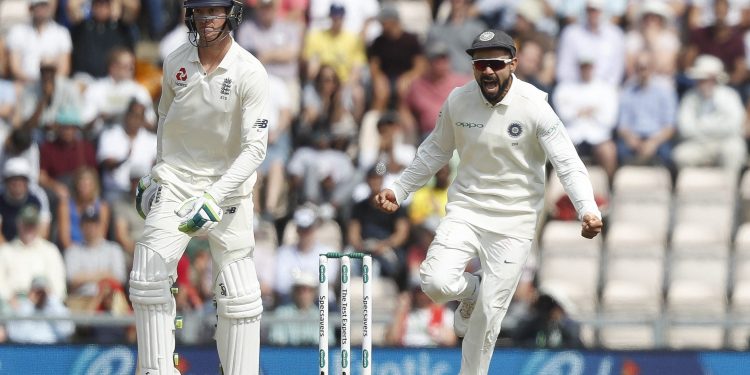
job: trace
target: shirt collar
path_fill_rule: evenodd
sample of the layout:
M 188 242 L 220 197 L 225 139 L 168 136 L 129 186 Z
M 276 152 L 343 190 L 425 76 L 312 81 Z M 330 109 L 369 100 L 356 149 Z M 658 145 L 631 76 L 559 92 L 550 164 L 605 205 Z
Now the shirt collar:
M 478 91 L 479 95 L 487 107 L 496 107 L 500 105 L 509 106 L 512 101 L 512 97 L 514 96 L 515 88 L 515 84 L 518 80 L 514 73 L 511 73 L 512 79 L 510 87 L 508 91 L 501 101 L 495 104 L 494 105 L 487 100 L 482 93 L 478 82 L 475 81 Z
M 217 69 L 228 70 L 234 60 L 234 55 L 236 52 L 236 48 L 240 47 L 233 39 L 231 36 L 228 36 L 232 39 L 232 44 L 224 57 L 217 67 Z M 198 54 L 198 47 L 194 47 L 196 48 L 192 48 L 188 57 L 188 60 L 195 63 L 200 64 L 200 60 Z

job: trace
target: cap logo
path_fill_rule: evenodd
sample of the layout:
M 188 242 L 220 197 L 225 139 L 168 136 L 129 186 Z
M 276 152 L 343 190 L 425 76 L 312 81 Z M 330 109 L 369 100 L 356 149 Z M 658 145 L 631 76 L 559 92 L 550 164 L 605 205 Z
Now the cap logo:
M 494 38 L 495 36 L 494 32 L 488 31 L 481 33 L 478 39 L 481 41 L 485 42 L 490 40 Z

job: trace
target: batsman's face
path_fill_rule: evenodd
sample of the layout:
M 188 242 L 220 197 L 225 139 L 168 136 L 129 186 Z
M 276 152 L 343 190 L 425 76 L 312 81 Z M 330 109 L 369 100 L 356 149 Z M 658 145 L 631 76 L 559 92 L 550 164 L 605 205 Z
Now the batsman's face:
M 222 7 L 209 7 L 205 8 L 195 8 L 193 15 L 200 39 L 207 41 L 212 41 L 217 39 L 224 31 L 224 26 L 227 20 L 227 10 Z
M 511 58 L 510 50 L 502 49 L 487 49 L 474 52 L 472 60 L 496 60 L 511 59 L 510 63 L 496 64 L 482 64 L 486 66 L 479 67 L 475 62 L 473 69 L 475 79 L 479 85 L 482 93 L 489 102 L 494 104 L 500 101 L 501 97 L 508 87 L 510 83 L 512 74 L 515 70 L 517 66 L 517 58 Z

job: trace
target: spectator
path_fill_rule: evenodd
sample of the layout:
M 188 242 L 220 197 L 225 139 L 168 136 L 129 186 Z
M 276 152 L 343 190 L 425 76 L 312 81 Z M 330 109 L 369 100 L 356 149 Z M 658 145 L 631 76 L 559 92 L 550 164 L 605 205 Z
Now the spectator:
M 292 107 L 286 84 L 279 78 L 269 73 L 269 97 L 265 109 L 265 118 L 268 122 L 268 136 L 266 156 L 258 170 L 258 182 L 255 187 L 263 191 L 255 196 L 261 200 L 257 206 L 261 209 L 261 217 L 272 222 L 276 218 L 285 215 L 282 211 L 284 203 L 281 196 L 284 191 L 285 167 L 290 155 L 292 142 L 290 129 L 292 118 Z
M 738 172 L 746 162 L 747 150 L 744 138 L 745 109 L 737 92 L 725 85 L 728 79 L 720 59 L 709 55 L 702 55 L 697 58 L 694 65 L 687 72 L 688 77 L 697 81 L 697 86 L 686 93 L 679 104 L 678 117 L 678 130 L 680 137 L 680 142 L 673 151 L 673 158 L 679 169 L 688 166 L 721 166 L 731 171 Z
M 58 73 L 57 63 L 49 61 L 42 61 L 40 69 L 40 79 L 35 83 L 26 87 L 21 93 L 20 108 L 22 124 L 24 128 L 33 129 L 38 133 L 34 135 L 38 142 L 48 139 L 53 131 L 56 118 L 63 109 L 72 107 L 81 108 L 81 97 L 79 89 L 70 79 Z
M 23 159 L 27 162 L 30 169 L 28 177 L 31 185 L 38 185 L 39 179 L 39 169 L 40 161 L 39 146 L 33 141 L 31 129 L 20 127 L 12 130 L 6 139 L 0 152 L 0 165 L 2 169 L 9 160 L 18 158 Z
M 400 118 L 397 113 L 392 110 L 383 114 L 377 122 L 377 126 L 378 138 L 371 141 L 378 143 L 374 147 L 362 148 L 359 159 L 361 169 L 365 171 L 379 165 L 381 166 L 385 185 L 389 184 L 413 159 L 416 153 L 416 148 L 410 143 L 406 142 L 403 129 Z M 361 196 L 356 196 L 363 198 L 367 196 L 371 193 L 367 184 L 363 184 L 365 193 Z M 376 152 L 371 152 L 365 151 L 371 149 Z
M 623 32 L 606 18 L 602 17 L 602 11 L 604 4 L 604 0 L 586 0 L 586 21 L 568 25 L 563 30 L 558 45 L 557 79 L 559 83 L 568 82 L 575 82 L 580 80 L 580 70 L 577 62 L 583 56 L 596 50 L 593 63 L 595 69 L 593 73 L 594 78 L 616 86 L 621 83 L 624 72 L 625 49 Z
M 63 201 L 67 199 L 69 194 L 69 187 L 72 182 L 74 172 L 80 168 L 85 167 L 96 168 L 95 146 L 87 140 L 83 139 L 81 130 L 83 124 L 77 107 L 73 106 L 60 107 L 55 118 L 55 133 L 54 138 L 41 144 L 40 149 L 40 171 L 39 184 L 46 189 L 53 191 L 57 199 Z
M 327 28 L 335 22 L 328 17 L 331 7 L 336 6 L 346 10 L 346 14 L 343 15 L 342 24 L 343 28 L 348 32 L 356 35 L 366 42 L 373 39 L 377 34 L 379 26 L 370 22 L 377 16 L 380 7 L 379 0 L 309 0 L 309 19 L 308 30 L 313 32 Z
M 9 301 L 17 295 L 27 293 L 34 277 L 43 276 L 49 281 L 50 294 L 63 300 L 66 298 L 65 268 L 62 256 L 58 248 L 53 244 L 40 236 L 40 216 L 39 211 L 34 205 L 27 205 L 21 211 L 17 220 L 18 230 L 18 236 L 11 241 L 0 246 L 0 298 Z
M 319 254 L 334 251 L 334 249 L 327 248 L 316 239 L 316 233 L 320 218 L 312 207 L 301 207 L 294 213 L 293 218 L 299 239 L 296 244 L 282 246 L 277 250 L 275 280 L 273 286 L 277 296 L 276 300 L 278 304 L 285 304 L 291 301 L 292 294 L 293 278 L 295 274 L 306 273 L 317 275 L 319 262 L 318 261 Z M 330 280 L 335 280 L 337 271 L 335 267 L 328 267 L 328 276 Z
M 26 160 L 22 158 L 11 158 L 4 164 L 2 173 L 4 180 L 4 184 L 0 198 L 0 218 L 2 230 L 0 234 L 0 243 L 5 243 L 17 237 L 18 233 L 17 220 L 23 208 L 28 205 L 32 205 L 38 209 L 40 213 L 39 233 L 41 237 L 48 239 L 51 219 L 48 199 L 43 190 L 30 182 L 31 168 Z
M 674 27 L 674 14 L 669 5 L 660 0 L 647 0 L 641 3 L 639 10 L 640 16 L 637 22 L 637 27 L 628 31 L 625 37 L 626 59 L 626 77 L 637 77 L 638 57 L 644 54 L 650 54 L 653 58 L 653 76 L 673 82 L 674 76 L 677 72 L 677 58 L 680 53 L 681 43 L 677 31 Z
M 405 208 L 401 207 L 393 214 L 388 214 L 378 209 L 375 205 L 373 197 L 380 192 L 383 186 L 383 175 L 376 166 L 368 171 L 366 180 L 370 191 L 368 198 L 360 201 L 353 206 L 351 219 L 348 223 L 347 232 L 348 243 L 355 251 L 371 254 L 381 274 L 394 280 L 402 292 L 407 289 L 406 251 L 404 247 L 408 238 L 410 227 Z
M 72 62 L 72 69 L 75 74 L 82 73 L 94 78 L 101 78 L 107 75 L 108 71 L 106 58 L 114 48 L 123 48 L 134 50 L 135 42 L 130 30 L 131 26 L 125 23 L 122 18 L 118 20 L 115 16 L 113 0 L 91 0 L 91 15 L 71 28 L 71 35 L 73 43 Z
M 689 41 L 686 47 L 684 67 L 690 66 L 695 63 L 696 57 L 700 55 L 711 55 L 720 59 L 728 76 L 728 83 L 737 89 L 748 79 L 748 71 L 745 59 L 745 48 L 742 30 L 737 26 L 730 25 L 728 21 L 729 4 L 728 0 L 715 0 L 713 4 L 715 19 L 713 23 L 707 26 L 693 30 L 689 33 Z
M 147 89 L 142 85 L 134 80 L 135 66 L 135 56 L 132 51 L 117 46 L 110 51 L 107 62 L 108 75 L 95 81 L 88 86 L 84 93 L 84 105 L 81 115 L 84 124 L 93 124 L 94 133 L 98 134 L 102 129 L 121 121 L 131 100 L 134 98 L 146 107 L 145 116 L 147 129 L 155 131 L 156 119 L 156 114 L 151 96 Z
M 540 42 L 534 39 L 529 39 L 520 41 L 520 47 L 518 51 L 519 60 L 524 62 L 519 64 L 515 72 L 517 77 L 533 85 L 540 90 L 545 92 L 549 95 L 552 95 L 555 82 L 555 60 L 556 58 L 554 50 L 547 51 L 541 46 Z
M 388 345 L 415 347 L 434 347 L 441 346 L 450 347 L 455 346 L 458 340 L 453 330 L 453 311 L 445 306 L 434 302 L 417 286 L 411 287 L 411 291 L 401 293 L 393 320 L 386 334 L 386 341 Z
M 746 15 L 747 5 L 744 1 L 736 1 L 734 0 L 726 1 L 726 5 L 721 5 L 727 10 L 721 10 L 717 12 L 715 0 L 695 0 L 690 2 L 676 1 L 670 1 L 673 3 L 688 3 L 685 5 L 685 28 L 689 31 L 712 25 L 722 15 L 716 13 L 725 13 L 724 17 L 727 24 L 733 26 L 740 26 L 747 23 Z M 676 5 L 670 4 L 674 7 Z
M 7 134 L 11 132 L 19 123 L 20 114 L 17 110 L 18 104 L 20 101 L 18 98 L 17 89 L 13 82 L 9 80 L 5 80 L 0 72 L 0 142 L 5 139 Z M 0 49 L 4 46 L 0 45 Z
M 471 0 L 450 0 L 450 15 L 443 21 L 438 20 L 429 30 L 427 39 L 429 44 L 435 41 L 440 41 L 444 43 L 448 46 L 451 65 L 453 70 L 458 73 L 471 76 L 473 73 L 472 65 L 467 63 L 465 50 L 471 47 L 471 44 L 475 35 L 479 35 L 486 28 L 483 22 L 471 14 Z
M 555 37 L 559 34 L 558 30 L 554 30 L 556 25 L 552 28 L 553 32 L 549 33 L 543 32 L 538 29 L 537 25 L 545 26 L 549 25 L 549 19 L 545 18 L 544 9 L 545 5 L 542 3 L 548 0 L 527 0 L 519 3 L 515 10 L 515 19 L 510 28 L 509 33 L 515 40 L 522 41 L 535 40 L 545 53 L 553 50 L 555 43 Z
M 309 203 L 320 205 L 330 204 L 335 216 L 336 208 L 344 208 L 349 202 L 354 186 L 359 182 L 359 178 L 355 175 L 356 171 L 350 157 L 345 152 L 331 148 L 331 137 L 328 133 L 320 131 L 313 134 L 313 147 L 300 147 L 292 155 L 287 166 L 287 172 L 290 177 L 291 188 L 298 204 Z
M 408 207 L 408 214 L 411 223 L 415 225 L 423 225 L 435 229 L 440 220 L 446 215 L 446 207 L 448 195 L 448 189 L 451 182 L 451 168 L 450 164 L 445 164 L 435 175 L 434 184 L 430 186 L 424 186 L 415 192 Z
M 31 24 L 26 23 L 15 25 L 9 30 L 6 41 L 9 54 L 9 58 L 11 77 L 23 85 L 28 85 L 38 80 L 42 61 L 54 62 L 57 74 L 68 77 L 70 71 L 72 43 L 70 33 L 67 29 L 53 21 L 52 16 L 53 10 L 48 0 L 28 0 L 31 17 Z
M 113 238 L 123 249 L 125 253 L 126 269 L 131 269 L 135 245 L 136 241 L 142 236 L 145 221 L 138 213 L 134 205 L 136 193 L 136 189 L 140 178 L 146 175 L 150 169 L 140 169 L 133 168 L 130 172 L 130 188 L 129 195 L 127 199 L 118 200 L 112 203 L 113 229 Z
M 104 130 L 99 138 L 97 156 L 102 172 L 103 197 L 110 203 L 120 200 L 126 199 L 130 192 L 131 184 L 131 170 L 141 171 L 150 169 L 156 160 L 157 146 L 156 135 L 146 129 L 147 125 L 145 112 L 148 108 L 133 97 L 128 105 L 123 120 L 115 126 Z
M 273 285 L 276 277 L 276 266 L 277 251 L 278 247 L 277 243 L 282 240 L 275 228 L 274 224 L 261 221 L 254 221 L 254 233 L 255 245 L 253 253 L 253 258 L 256 265 L 256 272 L 258 276 L 263 304 L 264 309 L 271 310 L 276 306 L 276 298 Z M 212 280 L 209 274 L 208 281 L 208 286 L 210 291 Z
M 408 132 L 412 134 L 418 134 L 418 136 L 410 139 L 422 140 L 433 130 L 439 115 L 441 105 L 453 89 L 461 86 L 470 80 L 472 76 L 456 73 L 451 69 L 448 46 L 440 41 L 433 41 L 428 43 L 425 55 L 428 61 L 425 72 L 411 83 L 406 91 L 405 95 L 401 98 L 400 111 Z
M 83 21 L 86 17 L 92 13 L 94 6 L 94 0 L 66 0 L 67 6 L 63 9 L 64 17 L 70 25 L 75 25 Z M 111 11 L 114 20 L 122 20 L 129 24 L 134 22 L 139 15 L 140 9 L 141 1 L 137 0 L 115 0 Z
M 298 114 L 300 108 L 301 88 L 299 69 L 299 63 L 302 45 L 302 39 L 304 32 L 302 23 L 278 17 L 277 9 L 282 5 L 280 0 L 259 0 L 252 19 L 241 24 L 238 29 L 236 35 L 237 42 L 244 48 L 251 52 L 263 63 L 269 74 L 281 78 L 286 85 L 288 100 L 291 105 L 291 112 L 293 116 Z
M 533 304 L 532 313 L 525 321 L 521 322 L 514 335 L 514 339 L 517 345 L 529 347 L 548 349 L 573 348 L 582 348 L 583 344 L 580 337 L 580 325 L 569 317 L 563 303 L 551 295 L 542 293 Z
M 278 307 L 274 311 L 274 317 L 278 319 L 290 319 L 292 322 L 281 322 L 270 325 L 268 340 L 272 345 L 292 345 L 297 346 L 318 344 L 319 336 L 319 327 L 317 323 L 319 314 L 317 292 L 318 283 L 315 274 L 296 272 L 292 275 L 293 283 L 291 294 L 291 301 Z M 330 324 L 328 328 L 329 345 L 335 343 L 334 328 Z
M 91 211 L 99 215 L 101 222 L 101 226 L 99 229 L 104 236 L 108 233 L 110 218 L 110 205 L 101 198 L 98 175 L 95 169 L 87 168 L 78 169 L 73 177 L 72 192 L 68 199 L 60 201 L 57 209 L 58 231 L 58 238 L 62 249 L 66 249 L 75 244 L 84 244 L 84 238 L 81 226 L 81 219 L 85 213 Z
M 97 288 L 98 292 L 89 303 L 88 308 L 89 312 L 101 315 L 108 315 L 114 317 L 132 315 L 132 309 L 128 303 L 122 284 L 112 279 L 103 279 L 98 284 Z M 134 343 L 136 339 L 135 334 L 135 326 L 131 325 L 126 327 L 114 326 L 100 326 L 90 327 L 89 333 L 91 341 L 100 344 L 119 344 L 125 342 L 130 343 Z M 79 329 L 82 328 L 79 324 Z
M 159 52 L 160 62 L 163 63 L 167 56 L 178 48 L 184 43 L 189 42 L 188 33 L 189 31 L 184 21 L 184 11 L 180 11 L 178 21 L 172 30 L 169 31 L 159 42 Z
M 424 223 L 412 225 L 412 231 L 411 235 L 413 239 L 409 243 L 407 251 L 406 261 L 408 270 L 408 281 L 409 285 L 419 285 L 420 281 L 420 268 L 421 264 L 426 258 L 428 247 L 435 237 L 436 223 L 429 221 Z
M 275 18 L 297 23 L 304 28 L 307 21 L 307 14 L 309 7 L 309 0 L 272 0 L 276 2 L 274 14 Z M 264 5 L 264 0 L 247 0 L 247 4 L 255 9 L 260 6 Z M 323 17 L 325 17 L 328 9 L 328 5 L 325 6 Z
M 26 344 L 59 344 L 69 340 L 75 329 L 74 322 L 62 320 L 18 320 L 9 322 L 7 326 L 8 336 L 11 342 Z M 34 278 L 26 296 L 19 298 L 13 312 L 21 317 L 47 316 L 60 317 L 68 316 L 69 312 L 63 303 L 61 297 L 52 293 L 49 283 L 42 275 Z
M 553 103 L 559 115 L 580 155 L 586 155 L 593 154 L 594 159 L 602 166 L 611 180 L 614 175 L 617 164 L 617 153 L 616 146 L 612 138 L 612 134 L 616 125 L 618 104 L 617 91 L 617 86 L 608 81 L 600 79 L 595 75 L 596 67 L 593 57 L 586 55 L 579 55 L 578 59 L 580 81 L 576 82 L 567 81 L 559 84 L 555 91 L 553 98 Z
M 342 84 L 335 70 L 330 65 L 322 65 L 312 83 L 306 84 L 303 91 L 303 99 L 301 116 L 296 135 L 298 143 L 305 144 L 309 143 L 311 135 L 315 132 L 338 133 L 353 132 L 355 127 L 354 115 L 357 110 L 350 92 Z
M 411 83 L 423 73 L 425 63 L 422 45 L 415 34 L 405 31 L 401 23 L 400 16 L 397 9 L 391 5 L 385 5 L 378 16 L 383 28 L 382 34 L 376 38 L 368 48 L 367 52 L 372 83 L 373 96 L 370 108 L 379 111 L 395 108 L 397 103 L 404 97 L 407 89 Z
M 677 106 L 677 94 L 674 86 L 662 80 L 655 79 L 655 61 L 648 52 L 639 56 L 635 65 L 635 75 L 633 79 L 621 92 L 619 123 L 617 130 L 617 147 L 619 164 L 648 164 L 654 162 L 664 165 L 671 169 L 673 165 L 671 155 L 672 148 L 671 141 L 676 131 L 675 125 Z
M 330 11 L 331 26 L 324 30 L 310 31 L 307 35 L 303 46 L 302 59 L 306 69 L 305 77 L 309 80 L 313 80 L 324 65 L 330 66 L 335 70 L 343 88 L 353 100 L 353 108 L 364 108 L 364 91 L 360 82 L 366 59 L 364 45 L 358 35 L 343 29 L 343 21 L 345 9 L 342 5 L 331 4 Z
M 100 294 L 99 288 L 104 282 L 111 287 L 122 289 L 122 285 L 126 282 L 126 269 L 123 249 L 116 243 L 106 240 L 102 232 L 102 225 L 99 213 L 94 209 L 87 209 L 80 218 L 80 224 L 83 240 L 81 244 L 75 244 L 63 250 L 70 296 L 85 297 L 94 297 Z

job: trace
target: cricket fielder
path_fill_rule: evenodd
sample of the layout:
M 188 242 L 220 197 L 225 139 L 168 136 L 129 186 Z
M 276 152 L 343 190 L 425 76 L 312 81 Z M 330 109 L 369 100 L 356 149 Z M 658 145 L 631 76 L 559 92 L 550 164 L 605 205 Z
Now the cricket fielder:
M 214 289 L 218 319 L 215 338 L 223 373 L 235 375 L 259 374 L 259 337 L 262 302 L 252 254 L 254 247 L 252 190 L 257 177 L 255 171 L 266 155 L 267 137 L 267 121 L 261 117 L 268 95 L 268 76 L 260 62 L 235 42 L 229 33 L 241 22 L 242 3 L 238 0 L 184 0 L 185 18 L 191 39 L 167 57 L 163 69 L 162 94 L 158 109 L 158 159 L 150 175 L 141 179 L 135 205 L 146 219 L 143 238 L 136 244 L 133 267 L 130 277 L 130 297 L 135 310 L 140 374 L 157 375 L 178 374 L 174 357 L 175 302 L 170 289 L 176 278 L 176 265 L 191 237 L 201 235 L 208 236 L 214 267 Z
M 511 37 L 499 30 L 487 30 L 476 37 L 467 52 L 472 58 L 475 79 L 453 91 L 443 105 L 435 129 L 420 146 L 414 160 L 389 189 L 384 189 L 374 199 L 385 212 L 395 212 L 408 195 L 424 185 L 457 151 L 460 159 L 456 177 L 448 191 L 447 214 L 437 228 L 436 235 L 420 268 L 421 285 L 424 292 L 436 302 L 461 301 L 454 318 L 454 329 L 458 337 L 463 337 L 460 375 L 483 375 L 487 373 L 502 321 L 515 290 L 532 243 L 545 191 L 545 163 L 549 157 L 582 222 L 582 237 L 593 238 L 601 231 L 602 223 L 587 172 L 561 122 L 547 102 L 547 94 L 520 80 L 513 73 L 518 64 L 515 43 Z M 469 261 L 477 255 L 480 260 L 482 273 L 476 275 L 464 272 Z

